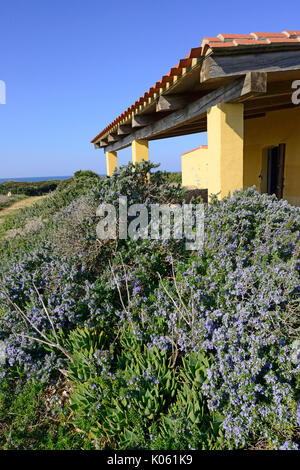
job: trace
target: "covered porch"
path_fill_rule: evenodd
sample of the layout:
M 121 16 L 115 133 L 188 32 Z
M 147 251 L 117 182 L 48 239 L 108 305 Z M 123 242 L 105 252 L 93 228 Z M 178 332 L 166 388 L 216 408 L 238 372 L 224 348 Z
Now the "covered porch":
M 182 155 L 182 185 L 208 190 L 208 194 L 216 194 L 221 198 L 238 189 L 254 185 L 262 192 L 275 193 L 279 198 L 283 197 L 293 204 L 300 205 L 300 133 L 300 107 L 292 103 L 293 82 L 300 79 L 300 32 L 282 32 L 275 38 L 254 38 L 229 44 L 229 38 L 207 41 L 198 49 L 192 49 L 191 53 L 141 97 L 136 103 L 99 134 L 93 141 L 95 148 L 103 148 L 106 154 L 107 174 L 111 175 L 117 167 L 117 151 L 131 145 L 133 164 L 149 158 L 149 141 L 208 131 L 208 147 L 197 149 Z

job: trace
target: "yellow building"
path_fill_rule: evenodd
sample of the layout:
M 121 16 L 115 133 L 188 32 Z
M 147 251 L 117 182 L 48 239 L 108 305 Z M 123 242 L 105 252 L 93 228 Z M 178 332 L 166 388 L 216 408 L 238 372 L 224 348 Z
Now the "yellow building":
M 221 198 L 236 189 L 244 188 L 255 185 L 259 192 L 273 194 L 286 199 L 292 204 L 300 206 L 300 108 L 272 111 L 263 116 L 247 120 L 243 120 L 243 110 L 236 110 L 228 109 L 228 105 L 220 105 L 219 107 L 210 109 L 208 113 L 208 147 L 195 149 L 182 155 L 182 184 L 186 187 L 207 189 L 209 194 L 215 194 L 220 193 Z M 230 115 L 232 121 L 228 120 Z
M 183 59 L 165 75 L 136 102 L 92 140 L 96 148 L 104 148 L 107 160 L 107 171 L 110 176 L 117 166 L 117 151 L 131 145 L 133 163 L 149 159 L 148 141 L 199 132 L 207 132 L 208 146 L 203 146 L 182 155 L 182 182 L 184 186 L 203 189 L 207 189 L 208 193 L 224 197 L 235 190 L 255 185 L 259 191 L 276 195 L 300 206 L 300 31 L 284 31 L 280 33 L 252 33 L 248 35 L 221 34 L 214 38 L 204 38 L 200 47 L 192 49 L 187 57 Z
M 182 185 L 186 187 L 195 188 L 199 188 L 204 189 L 208 188 L 208 166 L 209 162 L 208 153 L 208 145 L 204 145 L 199 147 L 188 152 L 185 152 L 182 156 Z

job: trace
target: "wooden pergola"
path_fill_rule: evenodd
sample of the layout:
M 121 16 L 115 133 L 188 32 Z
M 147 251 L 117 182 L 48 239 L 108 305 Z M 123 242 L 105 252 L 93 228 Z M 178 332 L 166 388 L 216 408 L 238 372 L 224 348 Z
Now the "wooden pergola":
M 206 38 L 200 48 L 192 49 L 188 58 L 184 59 L 132 106 L 105 129 L 92 141 L 96 149 L 103 148 L 107 157 L 109 175 L 117 163 L 117 151 L 133 144 L 133 161 L 141 161 L 140 157 L 134 154 L 134 147 L 144 157 L 148 141 L 207 131 L 207 111 L 220 103 L 242 103 L 244 107 L 244 119 L 251 119 L 261 116 L 270 111 L 294 107 L 291 98 L 293 92 L 292 83 L 300 77 L 300 32 L 292 32 L 278 33 L 252 33 L 251 39 L 239 35 L 239 39 L 231 38 L 238 35 L 221 35 L 217 38 Z

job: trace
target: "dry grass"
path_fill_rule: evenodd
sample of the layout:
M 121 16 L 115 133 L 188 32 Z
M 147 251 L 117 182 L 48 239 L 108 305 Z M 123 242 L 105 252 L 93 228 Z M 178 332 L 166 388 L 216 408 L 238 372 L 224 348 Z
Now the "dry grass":
M 4 195 L 0 195 L 0 205 L 5 204 L 8 202 L 9 202 L 9 197 Z
M 90 242 L 86 239 L 87 229 L 87 224 L 96 219 L 96 211 L 97 207 L 89 197 L 81 197 L 81 198 L 62 209 L 54 218 L 57 228 L 49 235 L 49 239 L 52 243 L 56 251 L 62 256 L 70 257 L 85 252 L 90 249 L 94 250 L 94 245 L 90 246 Z
M 38 201 L 43 199 L 48 196 L 32 196 L 34 197 L 29 197 L 27 198 L 12 204 L 12 205 L 4 209 L 0 210 L 0 224 L 4 222 L 5 218 L 5 217 L 9 215 L 15 211 L 20 210 L 24 208 L 29 207 L 36 203 Z M 6 196 L 2 196 L 0 197 L 5 197 L 6 199 Z
M 33 218 L 28 220 L 24 227 L 22 228 L 8 230 L 5 237 L 6 240 L 10 240 L 18 236 L 24 236 L 39 231 L 44 225 L 44 223 L 42 217 L 35 217 Z

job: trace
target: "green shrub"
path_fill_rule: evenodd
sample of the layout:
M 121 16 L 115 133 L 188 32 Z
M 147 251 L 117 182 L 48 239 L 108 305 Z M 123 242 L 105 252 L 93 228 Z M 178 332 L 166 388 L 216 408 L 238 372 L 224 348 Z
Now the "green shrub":
M 181 184 L 182 182 L 182 173 L 180 172 L 174 172 L 162 171 L 158 170 L 152 174 L 152 180 L 155 181 L 156 179 L 160 179 L 161 180 L 166 182 L 164 183 L 167 183 L 172 184 L 170 183 Z
M 201 386 L 207 379 L 206 375 L 207 359 L 202 355 L 193 354 L 182 360 L 182 364 L 176 368 L 173 367 L 171 358 L 167 351 L 162 351 L 156 347 L 150 348 L 136 338 L 130 328 L 121 332 L 109 349 L 105 349 L 109 343 L 105 337 L 105 332 L 93 333 L 86 329 L 78 329 L 71 333 L 67 345 L 72 352 L 72 361 L 69 366 L 69 377 L 74 391 L 71 397 L 74 423 L 76 427 L 84 431 L 86 436 L 91 436 L 95 447 L 99 449 L 109 448 L 128 449 L 185 449 L 190 448 L 211 449 L 220 447 L 222 440 L 220 429 L 222 417 L 209 412 L 201 391 Z
M 83 444 L 82 438 L 80 434 L 75 432 L 73 427 L 68 422 L 68 414 L 67 410 L 55 404 L 59 399 L 57 394 L 51 397 L 53 404 L 49 409 L 46 385 L 39 382 L 30 382 L 22 386 L 18 375 L 17 388 L 13 379 L 2 379 L 0 383 L 0 450 L 7 450 L 13 449 L 24 450 L 57 450 L 80 449 Z
M 44 225 L 43 237 L 47 239 L 49 230 L 51 226 L 53 216 L 77 198 L 84 195 L 92 192 L 96 184 L 99 183 L 100 177 L 92 172 L 88 171 L 79 173 L 76 177 L 59 182 L 57 189 L 51 193 L 48 197 L 31 207 L 23 208 L 21 212 L 10 216 L 5 219 L 4 223 L 0 224 L 0 255 L 5 256 L 9 256 L 13 253 L 20 252 L 21 257 L 24 251 L 26 252 L 34 249 L 35 243 L 42 237 L 42 233 L 36 233 L 34 240 L 30 233 L 27 237 L 25 228 L 29 221 L 38 219 L 42 221 L 41 230 Z M 6 236 L 9 230 L 11 235 L 14 231 L 21 236 L 15 238 L 9 235 L 9 242 Z
M 59 180 L 50 180 L 52 181 L 29 182 L 24 182 L 8 181 L 0 184 L 0 194 L 6 194 L 10 192 L 14 194 L 24 194 L 27 196 L 40 196 L 48 193 L 55 190 L 60 182 Z
M 114 240 L 97 244 L 95 208 L 102 202 L 117 203 L 119 194 L 127 196 L 129 204 L 144 201 L 147 207 L 154 203 L 181 203 L 187 194 L 177 184 L 168 183 L 163 173 L 148 174 L 155 166 L 144 162 L 133 170 L 132 164 L 122 168 L 109 178 L 83 172 L 63 184 L 42 203 L 3 224 L 6 231 L 31 228 L 27 235 L 1 240 L 0 331 L 0 340 L 6 343 L 7 363 L 0 372 L 8 380 L 15 380 L 14 388 L 46 380 L 45 387 L 60 374 L 67 374 L 73 389 L 68 414 L 62 416 L 61 438 L 69 439 L 69 423 L 78 431 L 82 448 L 117 449 L 186 449 L 245 448 L 263 439 L 267 448 L 298 448 L 297 428 L 300 424 L 299 383 L 299 247 L 300 210 L 272 196 L 260 195 L 252 188 L 221 200 L 214 199 L 205 208 L 205 245 L 200 252 L 187 252 L 182 241 L 146 240 Z M 38 342 L 40 333 L 55 341 L 55 334 L 69 355 L 63 355 L 61 349 Z M 34 287 L 38 289 L 49 314 L 48 318 Z M 42 221 L 42 226 L 33 232 L 29 220 L 34 220 L 34 228 Z M 10 404 L 6 401 L 3 409 L 10 410 Z M 13 377 L 16 369 L 21 377 Z

